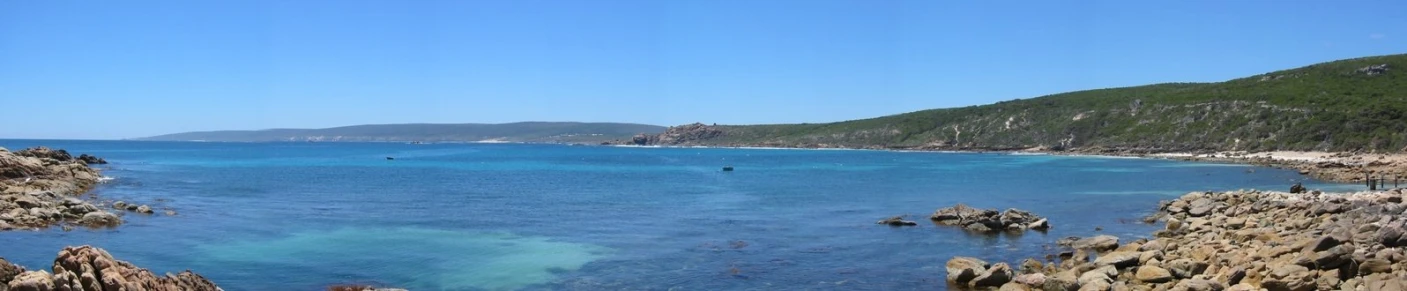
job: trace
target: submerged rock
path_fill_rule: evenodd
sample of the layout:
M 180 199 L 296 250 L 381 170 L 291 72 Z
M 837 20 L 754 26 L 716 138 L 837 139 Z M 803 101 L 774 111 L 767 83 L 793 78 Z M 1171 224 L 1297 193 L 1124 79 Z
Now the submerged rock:
M 902 215 L 893 217 L 878 221 L 876 224 L 883 224 L 893 226 L 915 226 L 918 224 L 913 221 L 904 220 Z

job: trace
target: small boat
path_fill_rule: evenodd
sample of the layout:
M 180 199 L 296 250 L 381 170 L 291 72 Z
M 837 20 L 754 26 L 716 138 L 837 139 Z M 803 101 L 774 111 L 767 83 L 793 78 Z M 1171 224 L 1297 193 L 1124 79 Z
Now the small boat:
M 726 172 L 730 172 L 734 170 L 735 169 L 731 166 L 724 166 L 722 169 L 722 171 Z
M 394 160 L 394 159 L 393 157 L 389 157 L 389 156 L 384 159 L 389 160 Z

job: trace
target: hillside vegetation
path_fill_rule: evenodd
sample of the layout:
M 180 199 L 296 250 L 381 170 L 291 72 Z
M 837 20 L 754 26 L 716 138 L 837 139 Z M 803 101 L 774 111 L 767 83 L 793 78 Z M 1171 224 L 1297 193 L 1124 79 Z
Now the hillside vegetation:
M 521 122 L 501 124 L 401 124 L 363 125 L 318 129 L 277 129 L 246 131 L 214 131 L 181 133 L 142 138 L 142 140 L 188 141 L 229 141 L 250 142 L 273 141 L 397 141 L 456 142 L 491 141 L 522 142 L 599 142 L 626 138 L 641 132 L 661 132 L 665 127 L 650 125 L 618 123 L 540 122 Z
M 1033 148 L 1158 152 L 1169 151 L 1254 150 L 1407 151 L 1407 69 L 1407 55 L 1391 55 L 1337 61 L 1214 83 L 1173 83 L 1072 92 L 978 106 L 927 110 L 869 119 L 819 124 L 750 125 L 742 126 L 680 126 L 643 141 L 667 141 L 671 144 L 741 146 L 821 147 L 986 150 Z M 693 130 L 708 130 L 708 134 L 689 133 Z

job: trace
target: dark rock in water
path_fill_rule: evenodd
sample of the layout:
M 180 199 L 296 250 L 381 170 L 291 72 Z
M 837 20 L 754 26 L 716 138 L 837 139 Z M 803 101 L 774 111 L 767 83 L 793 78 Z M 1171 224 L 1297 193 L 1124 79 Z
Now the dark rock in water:
M 903 216 L 897 216 L 878 221 L 876 224 L 884 224 L 892 226 L 915 226 L 918 224 L 913 221 L 908 221 L 903 219 Z
M 86 154 L 81 154 L 77 159 L 85 163 L 90 165 L 95 164 L 109 164 L 106 160 L 98 157 Z
M 14 152 L 17 156 L 31 157 L 45 159 L 53 159 L 62 162 L 72 161 L 73 157 L 65 150 L 61 149 L 51 149 L 43 146 L 39 147 L 30 148 Z
M 1296 194 L 1303 193 L 1307 192 L 1307 189 L 1301 184 L 1303 183 L 1297 183 L 1293 185 L 1292 185 L 1290 189 L 1290 193 Z
M 960 226 L 968 230 L 978 232 L 1021 231 L 1029 229 L 1040 230 L 1047 230 L 1050 226 L 1048 220 L 1032 213 L 1017 209 L 1010 209 L 999 212 L 995 209 L 978 209 L 961 204 L 952 207 L 942 208 L 935 211 L 930 218 L 938 224 Z

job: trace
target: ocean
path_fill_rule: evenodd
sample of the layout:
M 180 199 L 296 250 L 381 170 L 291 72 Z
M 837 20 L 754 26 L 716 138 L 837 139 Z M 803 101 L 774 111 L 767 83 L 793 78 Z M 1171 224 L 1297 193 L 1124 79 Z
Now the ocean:
M 1363 186 L 1308 181 L 1293 171 L 1250 166 L 1149 159 L 981 153 L 695 148 L 646 148 L 520 144 L 234 143 L 39 140 L 0 140 L 0 146 L 12 150 L 41 145 L 107 158 L 103 173 L 113 179 L 92 192 L 102 199 L 152 205 L 157 215 L 125 214 L 126 224 L 117 228 L 0 232 L 0 256 L 32 269 L 47 269 L 62 246 L 91 245 L 105 248 L 116 257 L 160 273 L 194 270 L 228 290 L 321 290 L 331 284 L 360 283 L 424 290 L 865 290 L 944 289 L 944 263 L 953 256 L 972 256 L 995 262 L 1045 256 L 1051 243 L 1062 237 L 1107 234 L 1130 240 L 1149 235 L 1161 226 L 1139 223 L 1160 201 L 1191 192 L 1258 188 L 1282 190 L 1301 180 L 1312 189 L 1357 190 Z M 932 224 L 925 218 L 936 209 L 959 203 L 985 208 L 1021 208 L 1050 218 L 1053 230 L 988 236 Z M 877 219 L 907 214 L 919 227 L 876 226 Z

